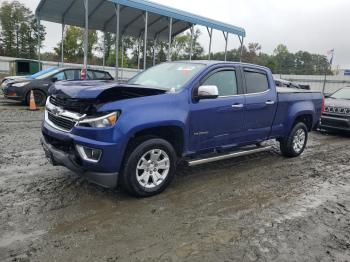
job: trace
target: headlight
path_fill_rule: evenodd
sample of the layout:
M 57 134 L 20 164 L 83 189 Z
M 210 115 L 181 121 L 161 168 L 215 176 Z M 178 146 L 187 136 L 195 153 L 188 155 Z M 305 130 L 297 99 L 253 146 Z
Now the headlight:
M 106 128 L 114 126 L 116 124 L 119 114 L 119 112 L 114 112 L 100 117 L 94 118 L 87 118 L 83 120 L 79 121 L 78 125 L 80 126 L 98 128 Z
M 12 84 L 12 86 L 17 87 L 21 87 L 26 85 L 30 83 L 28 82 L 19 82 L 21 83 L 16 83 Z

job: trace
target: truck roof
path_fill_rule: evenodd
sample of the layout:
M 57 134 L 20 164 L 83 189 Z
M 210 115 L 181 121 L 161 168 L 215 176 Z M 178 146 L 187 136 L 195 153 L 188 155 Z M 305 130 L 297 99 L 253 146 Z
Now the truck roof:
M 204 64 L 208 66 L 218 64 L 228 64 L 232 65 L 232 64 L 236 65 L 240 65 L 244 66 L 244 65 L 257 68 L 268 70 L 270 70 L 270 69 L 264 66 L 254 64 L 239 62 L 229 61 L 211 60 L 180 60 L 176 61 L 172 61 L 172 63 L 189 63 L 200 64 Z

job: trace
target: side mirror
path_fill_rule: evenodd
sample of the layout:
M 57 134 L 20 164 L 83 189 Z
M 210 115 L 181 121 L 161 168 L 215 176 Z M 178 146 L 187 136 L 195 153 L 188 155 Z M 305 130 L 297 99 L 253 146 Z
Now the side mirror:
M 51 83 L 52 81 L 53 83 L 57 81 L 58 81 L 57 77 L 52 77 L 51 79 Z
M 218 90 L 217 86 L 213 85 L 202 85 L 204 86 L 199 86 L 196 97 L 198 100 L 203 99 L 214 99 L 218 97 Z

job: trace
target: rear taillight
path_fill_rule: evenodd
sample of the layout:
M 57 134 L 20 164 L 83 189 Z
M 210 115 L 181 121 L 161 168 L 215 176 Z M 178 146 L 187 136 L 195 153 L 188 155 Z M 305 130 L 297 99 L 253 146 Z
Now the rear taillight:
M 323 96 L 322 100 L 321 113 L 324 113 L 325 111 L 325 97 Z

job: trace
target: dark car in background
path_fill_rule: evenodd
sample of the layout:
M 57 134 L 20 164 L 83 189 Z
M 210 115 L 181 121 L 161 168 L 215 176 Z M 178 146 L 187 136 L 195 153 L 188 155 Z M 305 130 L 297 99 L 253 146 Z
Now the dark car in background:
M 297 84 L 297 83 L 282 79 L 274 78 L 275 83 L 277 87 L 285 87 L 292 88 L 303 89 L 310 90 L 310 86 L 308 85 Z
M 326 97 L 325 102 L 325 110 L 321 117 L 320 126 L 321 129 L 327 130 L 350 131 L 350 87 L 345 87 Z
M 8 84 L 12 82 L 14 82 L 26 79 L 28 80 L 32 80 L 35 79 L 40 76 L 49 72 L 57 69 L 57 67 L 53 67 L 51 68 L 47 68 L 49 69 L 42 70 L 34 74 L 30 75 L 13 75 L 5 77 L 2 79 L 1 80 L 1 85 L 2 89 Z
M 2 86 L 4 95 L 6 98 L 25 102 L 23 103 L 29 104 L 30 96 L 30 91 L 33 90 L 35 101 L 38 106 L 44 106 L 49 93 L 49 87 L 57 81 L 69 81 L 80 80 L 81 78 L 80 74 L 82 69 L 78 68 L 52 68 L 40 72 L 34 75 L 27 77 L 18 79 L 14 79 L 10 81 L 5 82 Z M 113 78 L 108 72 L 100 70 L 88 69 L 87 72 L 87 80 L 113 80 Z

